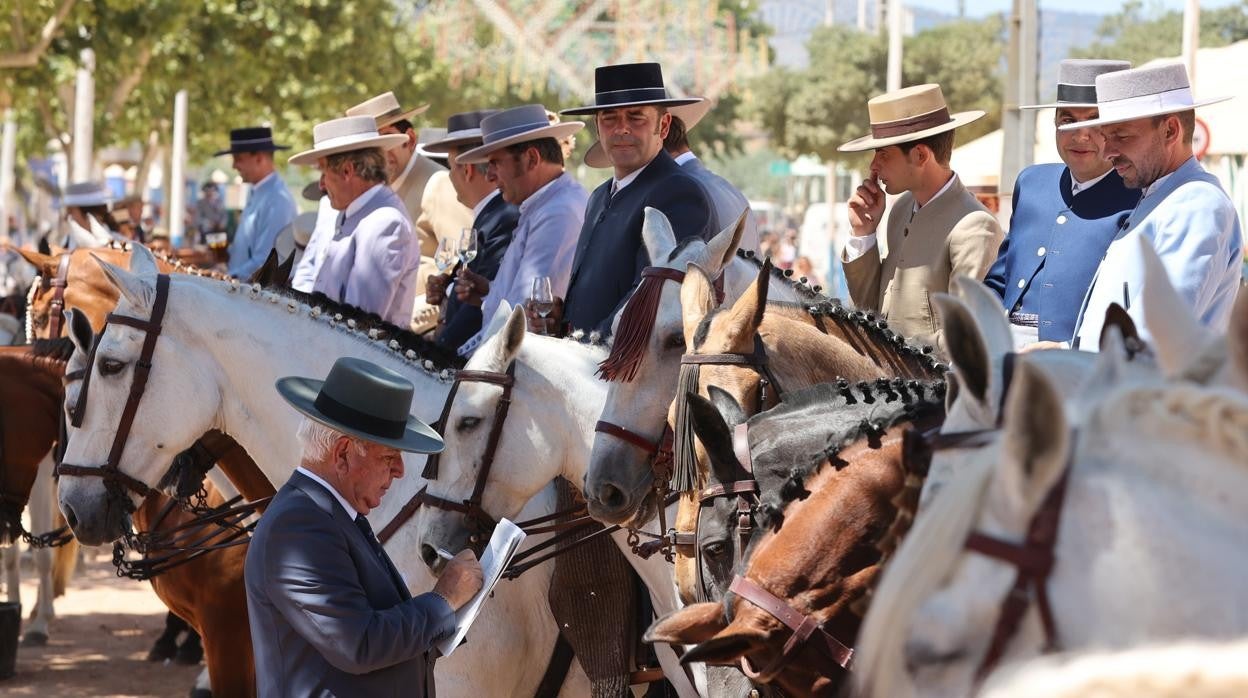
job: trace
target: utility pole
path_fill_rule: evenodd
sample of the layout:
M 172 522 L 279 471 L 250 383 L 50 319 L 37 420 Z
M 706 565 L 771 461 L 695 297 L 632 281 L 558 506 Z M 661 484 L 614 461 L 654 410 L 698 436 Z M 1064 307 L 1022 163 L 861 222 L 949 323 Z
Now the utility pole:
M 80 55 L 80 62 L 76 76 L 73 129 L 72 156 L 70 179 L 71 184 L 85 182 L 91 180 L 93 169 L 93 147 L 94 81 L 93 74 L 95 66 L 94 52 L 90 49 L 83 49 Z
M 866 10 L 866 0 L 858 0 L 857 5 L 857 30 L 865 33 L 867 27 Z
M 175 94 L 175 107 L 173 131 L 171 164 L 169 176 L 168 218 L 168 230 L 170 242 L 175 248 L 181 246 L 185 223 L 185 197 L 186 193 L 185 178 L 185 165 L 186 155 L 188 94 L 186 90 L 181 90 Z
M 6 237 L 9 232 L 8 222 L 9 214 L 9 207 L 14 187 L 17 125 L 11 108 L 4 111 L 3 128 L 3 139 L 0 145 L 0 237 Z
M 888 25 L 889 35 L 886 90 L 890 92 L 902 88 L 903 28 L 903 13 L 901 0 L 887 0 L 888 6 Z
M 824 26 L 833 26 L 835 23 L 835 4 L 836 0 L 825 0 L 825 11 Z
M 1199 0 L 1186 0 L 1183 18 L 1182 39 L 1182 56 L 1188 75 L 1189 82 L 1195 92 L 1197 66 L 1196 61 L 1199 48 L 1200 20 L 1200 7 Z
M 998 188 L 1001 205 L 1000 215 L 1008 217 L 1013 204 L 1010 200 L 1018 172 L 1033 162 L 1034 156 L 1036 116 L 1034 110 L 1023 111 L 1018 108 L 1020 104 L 1035 104 L 1037 100 L 1038 14 L 1036 0 L 1014 0 L 1011 18 L 1005 100 L 1003 106 L 1003 149 Z

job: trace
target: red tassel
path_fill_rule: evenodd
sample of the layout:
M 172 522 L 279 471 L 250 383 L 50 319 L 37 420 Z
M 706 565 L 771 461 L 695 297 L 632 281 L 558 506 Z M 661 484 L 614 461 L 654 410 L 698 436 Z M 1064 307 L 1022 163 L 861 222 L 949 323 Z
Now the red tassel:
M 606 381 L 631 382 L 635 377 L 652 333 L 665 277 L 654 275 L 644 275 L 642 281 L 622 312 L 610 354 L 599 365 L 598 375 Z

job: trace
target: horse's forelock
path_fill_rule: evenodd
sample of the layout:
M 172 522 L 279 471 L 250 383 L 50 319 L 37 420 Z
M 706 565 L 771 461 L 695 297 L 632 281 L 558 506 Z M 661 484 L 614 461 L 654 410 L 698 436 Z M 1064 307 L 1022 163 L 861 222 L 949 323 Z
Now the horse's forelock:
M 657 316 L 657 312 L 666 278 L 659 276 L 646 276 L 642 281 L 623 309 L 615 332 L 610 354 L 599 365 L 599 375 L 606 381 L 631 382 L 635 377 L 641 362 L 645 355 Z

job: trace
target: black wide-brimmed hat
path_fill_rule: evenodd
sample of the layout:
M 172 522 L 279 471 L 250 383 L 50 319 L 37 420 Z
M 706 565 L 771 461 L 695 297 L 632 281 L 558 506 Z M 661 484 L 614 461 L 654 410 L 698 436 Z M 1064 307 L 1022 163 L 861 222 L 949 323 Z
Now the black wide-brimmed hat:
M 276 388 L 285 400 L 307 417 L 353 437 L 405 451 L 419 453 L 439 453 L 443 448 L 442 439 L 431 427 L 409 414 L 414 388 L 411 382 L 395 372 L 362 359 L 343 357 L 336 361 L 325 380 L 300 377 L 284 377 L 277 381 Z
M 700 101 L 700 98 L 678 98 L 670 97 L 664 85 L 660 64 L 651 62 L 603 66 L 595 69 L 595 95 L 594 104 L 560 111 L 564 115 L 586 115 L 605 110 L 642 105 L 675 106 L 690 104 Z
M 481 123 L 485 118 L 497 113 L 498 109 L 487 109 L 453 114 L 448 118 L 445 135 L 440 139 L 423 144 L 423 149 L 431 153 L 449 153 L 451 148 L 469 145 L 478 145 L 482 142 Z
M 218 151 L 213 155 L 220 156 L 231 154 L 249 152 L 272 152 L 278 150 L 288 150 L 290 146 L 278 145 L 273 142 L 271 129 L 267 127 L 246 127 L 248 128 L 231 129 L 230 134 L 230 147 L 224 150 Z

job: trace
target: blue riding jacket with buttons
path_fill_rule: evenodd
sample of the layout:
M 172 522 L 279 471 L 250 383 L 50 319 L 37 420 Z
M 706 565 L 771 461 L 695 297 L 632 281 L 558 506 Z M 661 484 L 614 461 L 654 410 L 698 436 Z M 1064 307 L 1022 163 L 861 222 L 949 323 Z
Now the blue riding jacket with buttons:
M 1087 189 L 1073 195 L 1070 169 L 1061 164 L 1038 164 L 1024 169 L 1016 179 L 1010 226 L 995 262 L 985 278 L 985 284 L 1000 296 L 1007 311 L 1034 314 L 1039 317 L 1038 336 L 1041 341 L 1068 341 L 1073 334 L 1082 302 L 1101 262 L 1121 223 L 1140 199 L 1140 191 L 1127 188 L 1118 174 L 1112 170 L 1102 179 Z

